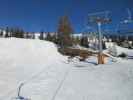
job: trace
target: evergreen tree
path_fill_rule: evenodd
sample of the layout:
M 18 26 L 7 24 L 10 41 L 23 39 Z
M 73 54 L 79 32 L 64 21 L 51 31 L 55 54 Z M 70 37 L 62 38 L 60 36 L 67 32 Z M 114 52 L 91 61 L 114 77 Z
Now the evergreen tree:
M 68 18 L 68 16 L 65 16 L 61 17 L 59 21 L 58 32 L 58 44 L 62 47 L 72 46 L 73 43 L 72 42 L 71 34 L 73 33 L 73 30 L 71 26 L 70 22 Z
M 102 42 L 102 45 L 103 49 L 106 49 L 106 45 L 105 42 Z
M 73 43 L 76 45 L 80 45 L 81 43 L 81 38 L 80 40 L 79 36 L 75 37 L 72 37 Z
M 52 43 L 53 41 L 56 45 L 58 43 L 57 36 L 55 33 L 52 37 Z
M 14 29 L 12 28 L 10 28 L 10 37 L 13 37 Z
M 5 38 L 8 38 L 9 36 L 9 29 L 10 28 L 6 27 L 5 34 Z
M 78 37 L 76 37 L 76 43 L 80 45 L 81 39 Z
M 25 38 L 28 39 L 29 37 L 29 33 L 27 31 L 25 34 Z
M 13 29 L 12 36 L 13 37 L 20 38 L 24 38 L 24 31 L 22 29 L 18 28 L 13 28 L 12 31 Z
M 32 39 L 35 39 L 35 33 L 32 34 Z
M 83 36 L 81 39 L 81 46 L 87 47 L 88 48 L 89 47 L 88 43 L 88 39 L 87 36 Z
M 18 29 L 16 33 L 16 37 L 19 38 L 24 38 L 24 31 L 22 29 Z
M 44 40 L 44 32 L 42 31 L 41 30 L 39 38 L 40 40 Z
M 44 38 L 48 41 L 52 41 L 52 37 L 50 33 L 48 31 L 46 38 Z
M 0 37 L 3 37 L 3 31 L 0 32 Z

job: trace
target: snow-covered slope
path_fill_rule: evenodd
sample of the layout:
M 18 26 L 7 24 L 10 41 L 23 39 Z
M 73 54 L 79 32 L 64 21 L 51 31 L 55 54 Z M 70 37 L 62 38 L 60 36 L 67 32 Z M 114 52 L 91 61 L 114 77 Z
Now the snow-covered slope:
M 113 64 L 108 64 L 95 66 L 87 64 L 89 65 L 82 64 L 82 67 L 73 67 L 73 68 L 70 72 L 58 94 L 55 100 L 133 100 L 133 64 L 132 60 L 121 60 L 123 61 L 119 61 Z
M 32 100 L 133 100 L 133 61 L 129 60 L 118 59 L 114 64 L 114 62 L 108 63 L 104 65 L 96 65 L 97 61 L 97 57 L 90 57 L 84 62 L 80 62 L 76 59 L 69 63 L 66 63 L 66 58 L 57 52 L 57 48 L 54 44 L 50 42 L 37 40 L 19 39 L 14 38 L 4 39 L 0 38 L 0 100 L 16 100 L 15 98 L 17 95 L 18 88 L 21 83 L 25 83 L 24 84 L 21 89 L 20 95 L 24 97 L 28 98 Z M 119 47 L 118 49 L 124 51 L 124 49 Z M 129 51 L 126 52 L 129 53 Z
M 12 38 L 7 39 L 1 38 L 0 39 L 0 100 L 10 100 L 11 98 L 16 96 L 18 86 L 22 83 L 26 84 L 23 87 L 24 91 L 26 89 L 26 96 L 34 98 L 34 99 L 31 100 L 43 100 L 45 99 L 41 99 L 41 96 L 45 97 L 46 99 L 50 98 L 52 94 L 57 87 L 63 76 L 67 70 L 68 67 L 67 67 L 64 63 L 62 67 L 62 62 L 66 60 L 64 59 L 67 59 L 57 52 L 57 48 L 56 47 L 53 43 L 45 41 L 35 40 L 20 39 Z M 29 84 L 30 84 L 29 88 L 27 90 L 25 87 Z M 38 85 L 43 85 L 40 87 L 36 86 Z M 42 89 L 41 88 L 43 87 L 42 91 L 38 89 Z M 38 79 L 39 78 L 38 82 L 36 79 Z M 49 95 L 46 94 L 49 93 Z M 49 88 L 48 90 L 46 89 Z M 40 94 L 35 94 L 38 93 Z

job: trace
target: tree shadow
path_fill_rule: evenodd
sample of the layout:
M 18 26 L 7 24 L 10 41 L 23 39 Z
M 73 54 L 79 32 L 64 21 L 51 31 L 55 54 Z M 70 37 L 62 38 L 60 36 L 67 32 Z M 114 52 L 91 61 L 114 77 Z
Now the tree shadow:
M 98 63 L 90 61 L 84 61 L 84 62 L 95 65 L 98 65 Z
M 93 65 L 96 65 L 94 66 L 98 65 L 98 63 L 89 61 L 79 61 L 81 62 Z M 79 67 L 80 68 L 85 67 L 89 67 L 86 65 L 77 65 L 74 67 Z

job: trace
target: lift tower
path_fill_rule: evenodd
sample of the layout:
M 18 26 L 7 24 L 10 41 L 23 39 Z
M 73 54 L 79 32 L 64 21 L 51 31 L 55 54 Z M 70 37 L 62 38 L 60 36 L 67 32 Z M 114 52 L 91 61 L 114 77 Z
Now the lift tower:
M 97 24 L 98 30 L 98 36 L 99 46 L 98 59 L 98 64 L 104 64 L 103 57 L 103 53 L 102 40 L 103 36 L 102 38 L 102 32 L 101 25 L 103 24 L 107 24 L 111 22 L 111 20 L 112 19 L 108 18 L 109 11 L 103 11 L 105 12 L 100 12 L 92 13 L 88 15 L 89 17 L 89 23 L 92 23 Z

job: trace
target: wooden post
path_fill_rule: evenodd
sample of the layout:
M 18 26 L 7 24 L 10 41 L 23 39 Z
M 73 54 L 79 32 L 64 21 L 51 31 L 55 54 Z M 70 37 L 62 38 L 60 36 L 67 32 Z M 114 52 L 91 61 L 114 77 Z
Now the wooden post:
M 100 53 L 98 55 L 98 64 L 104 64 L 104 60 L 103 55 L 104 54 Z

